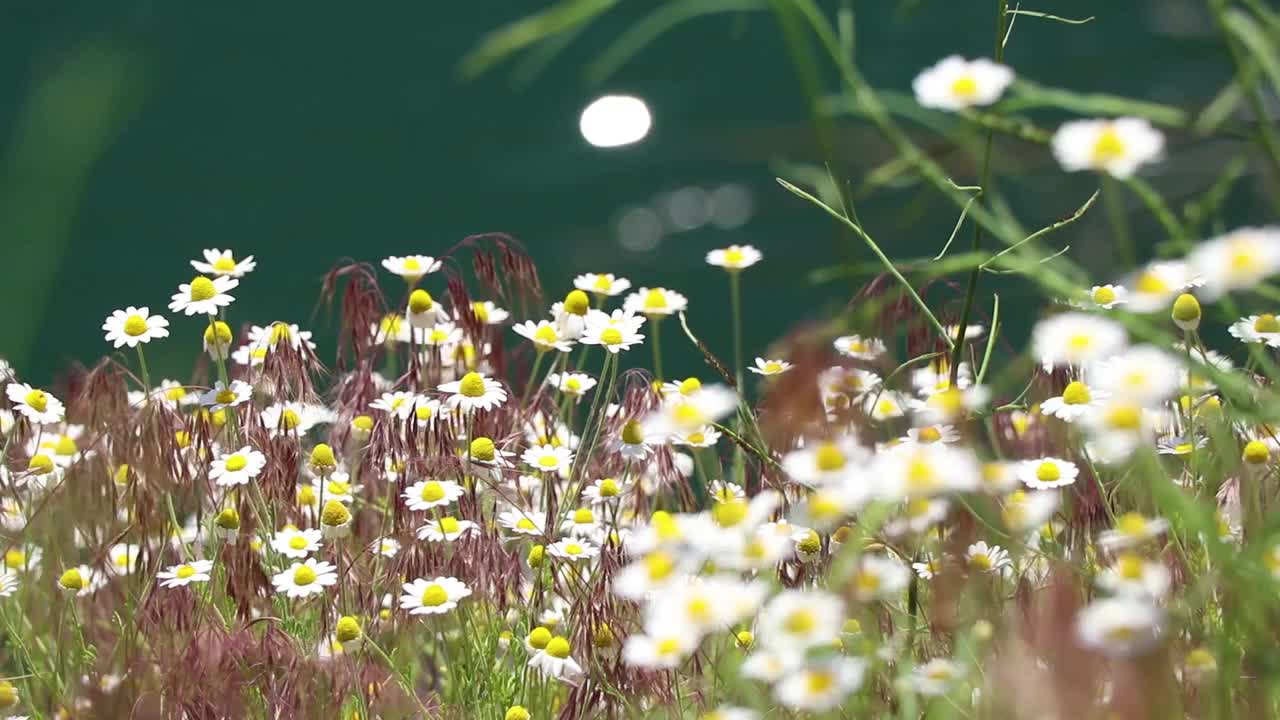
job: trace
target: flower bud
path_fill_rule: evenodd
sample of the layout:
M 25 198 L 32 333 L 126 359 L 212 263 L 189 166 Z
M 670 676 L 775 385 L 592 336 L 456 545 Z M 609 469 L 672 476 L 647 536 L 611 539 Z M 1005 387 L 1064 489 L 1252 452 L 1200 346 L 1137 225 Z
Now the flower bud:
M 1171 314 L 1176 325 L 1186 331 L 1193 331 L 1197 329 L 1200 323 L 1202 313 L 1200 304 L 1193 294 L 1183 293 L 1176 298 Z

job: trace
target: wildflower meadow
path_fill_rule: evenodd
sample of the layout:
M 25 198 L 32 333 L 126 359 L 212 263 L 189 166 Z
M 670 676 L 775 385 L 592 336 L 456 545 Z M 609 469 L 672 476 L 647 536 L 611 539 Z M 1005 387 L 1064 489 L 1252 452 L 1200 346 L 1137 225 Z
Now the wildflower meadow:
M 1220 98 L 1196 108 L 1046 87 L 1005 61 L 1024 24 L 1051 24 L 1067 43 L 1079 19 L 1032 11 L 1007 1 L 977 3 L 995 30 L 989 57 L 967 59 L 942 46 L 895 103 L 865 79 L 856 47 L 856 3 L 781 2 L 665 3 L 637 28 L 673 33 L 686 14 L 767 9 L 850 101 L 840 111 L 870 125 L 893 154 L 887 173 L 911 175 L 949 205 L 950 236 L 927 239 L 937 256 L 902 258 L 876 228 L 864 226 L 839 169 L 776 179 L 776 199 L 830 220 L 875 270 L 850 293 L 831 287 L 833 310 L 801 315 L 769 345 L 745 344 L 742 330 L 769 301 L 771 255 L 747 243 L 663 250 L 705 263 L 701 281 L 723 300 L 699 308 L 660 274 L 537 267 L 521 240 L 502 233 L 419 240 L 397 256 L 338 259 L 314 287 L 328 343 L 289 319 L 246 316 L 242 298 L 270 299 L 280 273 L 233 238 L 171 269 L 171 296 L 138 295 L 128 307 L 84 307 L 56 323 L 101 326 L 101 359 L 45 386 L 0 363 L 0 539 L 0 710 L 5 718 L 688 719 L 1266 718 L 1280 716 L 1280 352 L 1280 225 L 1228 226 L 1223 199 L 1250 166 L 1262 175 L 1271 218 L 1280 206 L 1280 133 L 1267 110 L 1280 90 L 1280 13 L 1261 0 L 1207 2 L 1234 69 Z M 1153 250 L 1092 278 L 1057 233 L 1092 213 L 1103 190 L 1135 199 L 1159 227 Z M 994 191 L 993 137 L 1013 137 L 1060 173 L 1088 176 L 1097 192 L 1057 196 L 1058 216 L 1028 217 Z M 493 33 L 463 65 L 473 71 L 585 28 L 612 3 L 565 2 Z M 1148 180 L 1187 134 L 1233 142 L 1191 195 L 1173 199 Z M 981 137 L 972 177 L 956 176 L 929 152 L 914 117 L 962 125 Z M 1000 284 L 1014 278 L 1029 288 L 1030 332 L 1010 332 Z M 147 364 L 158 345 L 181 348 L 191 372 L 160 378 Z M 663 368 L 673 349 L 700 359 L 692 374 Z M 838 275 L 842 267 L 815 249 L 813 269 Z M 644 43 L 629 41 L 608 57 L 620 65 Z

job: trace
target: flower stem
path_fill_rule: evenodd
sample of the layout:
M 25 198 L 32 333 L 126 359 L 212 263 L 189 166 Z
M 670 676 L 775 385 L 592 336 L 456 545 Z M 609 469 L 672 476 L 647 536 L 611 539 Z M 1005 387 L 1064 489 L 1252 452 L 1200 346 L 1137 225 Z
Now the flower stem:
M 740 389 L 743 383 L 742 334 L 740 284 L 740 271 L 732 270 L 729 274 L 733 329 L 733 336 L 734 366 L 736 383 Z
M 660 328 L 661 318 L 655 315 L 651 317 L 652 333 L 652 347 L 654 371 L 655 377 L 658 381 L 662 381 L 664 377 L 662 366 L 662 358 L 660 342 Z
M 148 368 L 146 363 L 142 343 L 135 346 L 139 361 L 145 401 L 146 405 L 150 403 L 150 384 Z

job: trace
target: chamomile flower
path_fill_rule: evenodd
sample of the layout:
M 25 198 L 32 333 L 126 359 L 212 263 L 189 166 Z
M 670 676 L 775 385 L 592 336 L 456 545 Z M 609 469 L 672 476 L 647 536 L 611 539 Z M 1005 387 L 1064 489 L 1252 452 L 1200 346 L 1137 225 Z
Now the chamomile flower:
M 869 393 L 865 395 L 864 410 L 873 420 L 880 422 L 886 421 L 902 417 L 906 414 L 908 405 L 906 397 L 902 394 L 891 390 L 884 390 L 876 393 Z
M 171 566 L 157 574 L 157 580 L 161 580 L 160 587 L 165 588 L 183 587 L 190 584 L 210 581 L 213 562 L 208 560 L 195 560 L 185 563 Z
M 107 567 L 116 575 L 122 576 L 132 574 L 137 568 L 137 563 L 141 548 L 137 544 L 119 543 L 110 548 L 107 558 Z
M 595 379 L 585 373 L 567 372 L 565 373 L 551 373 L 547 379 L 547 384 L 563 393 L 576 399 L 580 398 L 593 389 L 597 383 Z
M 336 584 L 338 580 L 335 566 L 330 563 L 312 558 L 300 563 L 294 563 L 287 569 L 273 576 L 272 582 L 277 592 L 284 593 L 289 598 L 304 598 L 310 595 L 323 593 L 325 588 Z
M 418 255 L 408 256 L 390 256 L 381 261 L 382 266 L 391 273 L 398 275 L 410 283 L 415 283 L 424 276 L 439 271 L 443 262 L 430 256 Z
M 999 546 L 990 546 L 984 541 L 978 541 L 967 548 L 965 556 L 966 563 L 971 570 L 981 573 L 1000 573 L 1011 565 L 1008 553 Z
M 655 632 L 628 636 L 622 650 L 622 659 L 628 665 L 650 670 L 670 670 L 679 667 L 683 662 L 697 647 L 700 636 L 689 629 L 670 622 Z
M 1089 290 L 1088 305 L 1103 309 L 1111 309 L 1126 303 L 1128 298 L 1128 292 L 1126 288 L 1120 285 L 1106 285 L 1094 286 Z
M 57 579 L 58 586 L 69 592 L 74 592 L 76 596 L 81 597 L 89 596 L 106 586 L 108 580 L 104 573 L 85 565 L 69 567 Z
M 466 492 L 458 483 L 447 480 L 423 480 L 410 485 L 402 495 L 406 502 L 408 509 L 415 511 L 424 511 L 439 507 L 449 506 Z
M 594 512 L 589 507 L 580 507 L 568 514 L 560 526 L 561 531 L 575 537 L 590 537 L 596 535 L 600 529 L 600 523 Z
M 885 532 L 892 536 L 899 536 L 911 533 L 922 533 L 928 531 L 947 516 L 950 506 L 945 499 L 926 497 L 916 497 L 904 503 L 902 516 L 885 525 Z
M 1112 564 L 1097 576 L 1096 581 L 1100 588 L 1117 595 L 1124 595 L 1156 601 L 1162 599 L 1168 592 L 1171 582 L 1171 573 L 1163 563 L 1150 561 L 1135 553 L 1123 552 L 1118 555 Z
M 402 585 L 403 594 L 400 599 L 400 608 L 408 610 L 411 615 L 433 615 L 446 613 L 455 608 L 462 599 L 469 596 L 473 593 L 462 581 L 452 577 L 437 577 L 430 579 L 420 578 Z
M 276 321 L 266 326 L 250 326 L 247 343 L 250 347 L 273 349 L 283 344 L 300 351 L 304 345 L 311 350 L 316 350 L 316 345 L 312 340 L 312 333 L 301 329 L 297 324 Z
M 874 360 L 882 356 L 888 349 L 882 340 L 875 338 L 865 338 L 859 335 L 849 335 L 836 338 L 833 342 L 834 347 L 838 353 L 846 357 L 859 360 Z
M 369 408 L 383 411 L 401 420 L 407 420 L 414 412 L 415 406 L 420 398 L 416 393 L 402 391 L 382 393 L 379 398 L 371 402 Z
M 788 371 L 794 367 L 792 363 L 778 359 L 767 360 L 760 357 L 755 357 L 754 366 L 747 369 L 752 372 L 764 376 L 772 376 L 779 375 Z
M 338 467 L 321 476 L 312 478 L 312 486 L 315 494 L 326 501 L 333 500 L 346 504 L 352 504 L 363 488 L 362 484 L 351 484 L 351 475 L 345 470 Z
M 628 311 L 615 311 L 614 315 L 594 314 L 589 315 L 579 342 L 588 345 L 598 345 L 612 354 L 617 354 L 643 342 L 645 336 L 637 331 L 645 319 L 640 316 L 633 316 Z
M 556 324 L 546 320 L 541 320 L 536 322 L 530 321 L 515 324 L 512 329 L 517 334 L 531 341 L 539 353 L 554 350 L 561 352 L 570 352 L 573 347 L 573 341 L 562 336 Z
M 968 60 L 953 54 L 921 72 L 913 81 L 913 88 L 917 102 L 924 107 L 953 111 L 978 106 L 990 105 L 998 100 L 1014 77 L 1013 71 L 1006 66 L 984 59 Z
M 630 489 L 627 485 L 614 478 L 603 478 L 595 481 L 583 491 L 583 496 L 591 505 L 597 505 L 615 503 Z
M 1196 449 L 1206 447 L 1209 441 L 1207 437 L 1199 437 L 1194 440 L 1183 435 L 1172 434 L 1162 436 L 1157 439 L 1156 449 L 1158 454 L 1162 455 L 1185 456 L 1192 454 Z
M 529 666 L 537 670 L 545 676 L 561 680 L 575 685 L 583 675 L 582 667 L 571 657 L 572 648 L 568 640 L 560 636 L 555 636 L 550 639 L 544 648 L 533 654 L 529 661 Z
M 309 529 L 303 530 L 290 526 L 276 533 L 271 540 L 271 547 L 277 552 L 290 559 L 301 559 L 320 548 L 322 533 L 317 529 Z
M 1148 518 L 1137 512 L 1129 512 L 1117 517 L 1113 528 L 1100 533 L 1098 543 L 1101 547 L 1109 549 L 1124 549 L 1138 546 L 1162 535 L 1168 529 L 1168 521 L 1161 518 Z
M 266 464 L 266 459 L 265 455 L 249 446 L 245 446 L 232 453 L 224 453 L 212 462 L 209 471 L 209 478 L 215 481 L 218 486 L 227 487 L 246 484 L 260 474 Z
M 1107 173 L 1120 180 L 1133 176 L 1140 166 L 1157 160 L 1164 150 L 1164 136 L 1146 120 L 1138 118 L 1119 118 L 1112 120 L 1078 120 L 1065 123 L 1055 132 L 1051 143 L 1054 156 L 1066 171 L 1094 170 Z
M 801 651 L 814 647 L 831 645 L 838 639 L 844 616 L 843 604 L 837 596 L 818 590 L 784 589 L 771 598 L 759 614 L 756 635 L 766 647 L 789 651 Z
M 570 449 L 561 445 L 547 444 L 527 448 L 520 458 L 525 464 L 539 472 L 546 473 L 559 473 L 567 471 L 573 464 L 574 454 Z
M 1053 416 L 1067 423 L 1073 423 L 1087 414 L 1096 410 L 1101 405 L 1101 401 L 1109 397 L 1110 393 L 1092 388 L 1082 380 L 1073 380 L 1065 387 L 1061 395 L 1047 399 L 1040 404 L 1040 412 L 1045 415 Z
M 1142 345 L 1133 347 L 1095 366 L 1097 370 L 1095 376 L 1098 387 L 1114 396 L 1128 399 L 1145 406 L 1152 406 L 1171 397 L 1187 377 L 1182 363 L 1169 353 L 1153 346 Z
M 937 443 L 948 444 L 958 442 L 961 437 L 959 433 L 952 425 L 943 424 L 909 428 L 907 437 L 903 439 L 903 443 L 913 443 L 919 445 L 925 445 Z
M 1079 367 L 1111 356 L 1123 348 L 1126 342 L 1126 334 L 1122 327 L 1114 321 L 1084 313 L 1068 312 L 1040 321 L 1034 328 L 1032 338 L 1033 352 L 1046 367 L 1067 365 Z
M 570 561 L 588 561 L 596 557 L 599 553 L 599 548 L 587 540 L 578 538 L 571 538 L 561 540 L 547 547 L 547 553 L 554 557 Z
M 1112 598 L 1097 600 L 1079 612 L 1076 619 L 1076 634 L 1082 646 L 1111 656 L 1126 657 L 1140 654 L 1152 648 L 1160 639 L 1165 613 L 1146 600 L 1125 596 L 1117 596 Z
M 1039 490 L 1057 488 L 1072 484 L 1076 481 L 1079 471 L 1074 463 L 1054 457 L 1045 457 L 1040 459 L 1026 460 L 1019 465 L 1018 477 L 1027 487 Z
M 944 658 L 935 658 L 914 668 L 909 679 L 909 685 L 919 694 L 928 697 L 946 695 L 964 673 L 961 666 L 952 660 Z
M 1151 422 L 1148 411 L 1140 404 L 1126 398 L 1113 398 L 1103 402 L 1096 411 L 1086 416 L 1086 426 L 1089 432 L 1090 440 L 1086 448 L 1095 459 L 1105 463 L 1119 462 L 1127 458 L 1139 447 L 1148 442 L 1151 431 Z
M 1177 295 L 1191 288 L 1202 286 L 1204 280 L 1193 272 L 1188 263 L 1178 260 L 1164 260 L 1151 262 L 1125 280 L 1124 286 L 1129 288 L 1126 304 L 1128 309 L 1140 313 L 1161 312 L 1168 311 Z
M 953 492 L 970 492 L 978 489 L 982 482 L 982 470 L 971 450 L 955 446 L 936 443 L 924 445 L 910 444 L 897 446 L 892 451 L 879 453 L 873 461 L 869 473 L 875 484 L 875 491 L 885 498 L 896 501 Z
M 852 583 L 855 596 L 861 603 L 881 599 L 888 599 L 895 596 L 905 589 L 910 579 L 911 572 L 902 561 L 888 555 L 872 554 L 865 554 L 862 558 L 860 565 L 853 578 Z
M 14 409 L 25 417 L 33 424 L 42 425 L 54 424 L 62 421 L 65 414 L 65 407 L 62 402 L 51 394 L 24 383 L 13 382 L 8 384 L 5 389 L 8 399 L 13 403 Z
M 774 687 L 774 698 L 783 705 L 794 710 L 824 712 L 839 707 L 846 697 L 861 685 L 866 671 L 866 662 L 860 659 L 840 657 L 813 662 L 803 668 L 780 679 Z
M 189 262 L 195 270 L 205 275 L 226 276 L 237 278 L 242 277 L 255 269 L 256 263 L 252 255 L 247 256 L 237 262 L 231 249 L 222 250 L 214 248 L 202 250 L 204 261 L 194 260 Z
M 668 394 L 657 410 L 647 416 L 642 423 L 644 434 L 650 437 L 660 437 L 698 430 L 721 419 L 733 411 L 739 405 L 739 395 L 726 386 L 718 384 L 701 386 L 697 392 L 692 394 Z
M 624 299 L 624 309 L 631 312 L 644 315 L 655 319 L 687 310 L 688 303 L 687 298 L 681 293 L 664 288 L 654 288 L 642 287 Z
M 3 556 L 3 565 L 2 572 L 21 575 L 30 573 L 38 575 L 41 565 L 42 549 L 33 545 L 17 545 L 7 549 Z
M 6 598 L 12 596 L 18 588 L 18 576 L 7 572 L 0 572 L 0 598 Z
M 438 391 L 450 394 L 446 402 L 448 407 L 468 414 L 476 410 L 490 410 L 503 405 L 507 400 L 507 393 L 500 382 L 473 371 L 466 374 L 459 380 L 438 385 Z
M 225 408 L 237 406 L 250 401 L 253 394 L 253 387 L 247 383 L 239 380 L 233 380 L 229 387 L 219 380 L 215 384 L 213 388 L 200 395 L 199 401 L 201 405 L 215 412 Z
M 449 322 L 449 316 L 441 304 L 433 299 L 429 292 L 418 287 L 412 291 L 409 298 L 405 317 L 413 330 L 415 341 L 422 336 L 418 331 L 429 331 L 438 325 Z
M 498 524 L 510 532 L 517 535 L 536 536 L 543 535 L 544 513 L 527 511 L 516 508 L 509 508 L 498 515 Z
M 756 248 L 750 245 L 731 245 L 727 248 L 710 250 L 706 256 L 706 262 L 711 265 L 721 267 L 731 272 L 745 269 L 759 262 L 763 257 L 761 252 Z
M 436 542 L 452 542 L 464 536 L 478 531 L 479 527 L 475 522 L 467 520 L 460 520 L 451 516 L 443 516 L 430 520 L 416 531 L 418 539 Z
M 399 552 L 401 548 L 400 541 L 392 537 L 383 537 L 376 540 L 369 545 L 370 551 L 386 558 L 394 558 Z
M 574 278 L 574 287 L 585 292 L 589 292 L 603 297 L 616 296 L 630 289 L 631 285 L 629 279 L 618 277 L 611 273 L 598 274 L 594 273 L 585 273 Z
M 1267 314 L 1247 316 L 1229 326 L 1228 333 L 1246 343 L 1264 343 L 1273 347 L 1280 347 L 1280 322 L 1274 314 Z
M 699 428 L 689 431 L 675 433 L 670 436 L 669 440 L 673 445 L 700 448 L 715 446 L 723 434 L 712 425 L 705 425 Z
M 1202 298 L 1211 302 L 1227 292 L 1249 289 L 1280 270 L 1280 227 L 1262 227 L 1258 228 L 1241 228 L 1218 237 L 1198 244 L 1187 257 L 1191 272 L 1204 280 Z
M 497 306 L 493 301 L 473 301 L 470 306 L 471 313 L 484 325 L 500 325 L 510 318 L 510 314 L 507 310 Z
M 132 348 L 149 342 L 153 339 L 169 336 L 167 319 L 159 315 L 152 315 L 147 307 L 136 307 L 130 306 L 124 310 L 116 310 L 105 321 L 102 328 L 106 332 L 105 340 L 117 348 L 125 346 Z
M 782 468 L 792 481 L 811 488 L 844 482 L 855 470 L 869 459 L 869 453 L 852 436 L 844 435 L 835 438 L 808 443 L 802 448 L 787 453 L 783 458 Z
M 942 573 L 943 565 L 940 559 L 926 556 L 922 561 L 914 562 L 911 565 L 912 569 L 921 579 L 928 580 Z
M 1019 490 L 1008 495 L 1004 500 L 1002 511 L 1002 517 L 1006 525 L 1011 531 L 1019 533 L 1026 532 L 1043 525 L 1050 520 L 1060 503 L 1060 493 L 1049 491 L 1026 492 Z
M 190 283 L 180 284 L 168 307 L 171 311 L 182 312 L 188 316 L 196 314 L 217 315 L 220 309 L 231 304 L 234 299 L 228 292 L 238 286 L 239 281 L 224 275 L 215 276 L 212 280 L 204 275 L 195 277 Z

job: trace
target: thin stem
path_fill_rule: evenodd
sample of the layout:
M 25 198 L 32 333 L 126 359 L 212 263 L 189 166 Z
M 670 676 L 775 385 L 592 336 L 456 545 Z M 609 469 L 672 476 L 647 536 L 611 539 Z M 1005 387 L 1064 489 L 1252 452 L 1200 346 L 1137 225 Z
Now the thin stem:
M 730 270 L 729 275 L 733 329 L 733 341 L 735 378 L 740 389 L 743 384 L 742 335 L 741 310 L 740 281 L 740 271 Z
M 148 367 L 146 363 L 142 342 L 135 346 L 139 361 L 141 377 L 143 385 L 143 390 L 146 404 L 150 404 L 150 384 Z
M 660 342 L 660 333 L 661 317 L 655 315 L 650 318 L 652 330 L 652 349 L 654 370 L 655 378 L 661 382 L 664 378 L 662 366 L 662 356 Z

